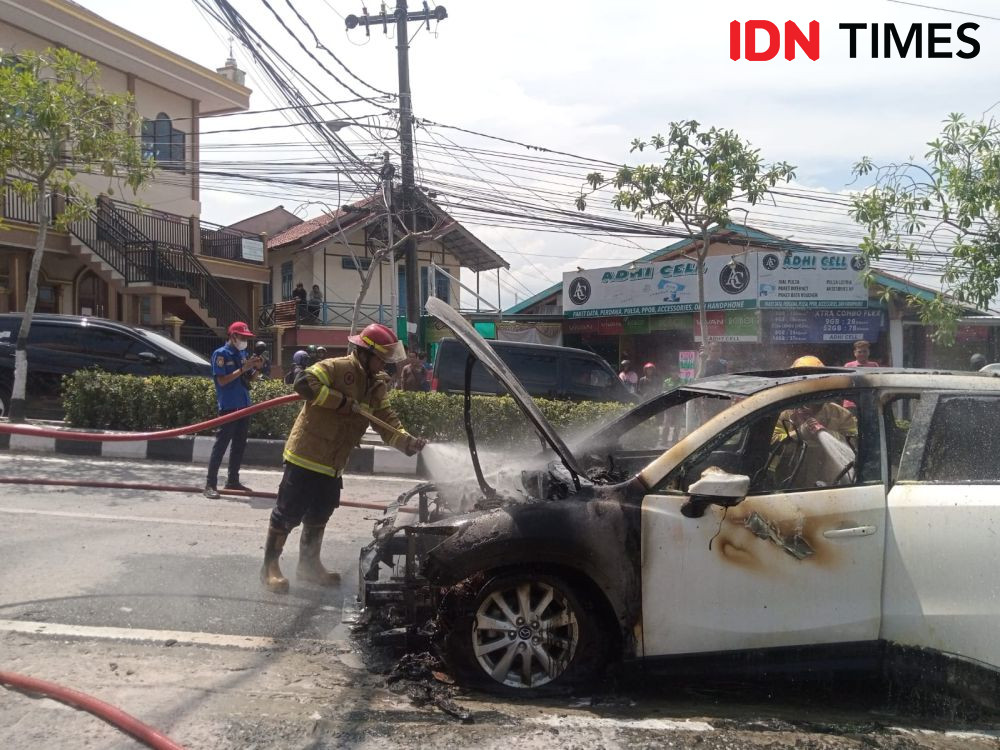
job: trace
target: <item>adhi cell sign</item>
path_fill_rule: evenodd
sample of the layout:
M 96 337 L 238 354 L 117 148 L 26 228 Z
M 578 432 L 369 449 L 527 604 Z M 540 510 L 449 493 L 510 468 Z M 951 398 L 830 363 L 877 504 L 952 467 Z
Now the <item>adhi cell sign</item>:
M 862 277 L 866 267 L 863 255 L 847 253 L 789 252 L 761 250 L 751 254 L 711 256 L 705 260 L 705 306 L 708 311 L 736 311 L 760 308 L 866 308 L 869 297 Z M 698 285 L 697 262 L 684 258 L 645 264 L 636 266 L 596 269 L 565 273 L 563 277 L 563 311 L 566 318 L 650 315 L 692 312 L 698 311 Z
M 862 275 L 866 267 L 865 258 L 859 254 L 844 254 L 801 252 L 790 253 L 762 251 L 758 253 L 757 282 L 758 308 L 862 308 L 867 306 L 868 295 Z
M 641 315 L 690 312 L 698 310 L 698 279 L 696 262 L 683 258 L 672 261 L 656 262 L 630 267 L 596 269 L 565 273 L 563 277 L 563 315 L 570 318 Z M 756 305 L 753 265 L 724 255 L 706 259 L 705 280 L 706 310 L 753 309 Z

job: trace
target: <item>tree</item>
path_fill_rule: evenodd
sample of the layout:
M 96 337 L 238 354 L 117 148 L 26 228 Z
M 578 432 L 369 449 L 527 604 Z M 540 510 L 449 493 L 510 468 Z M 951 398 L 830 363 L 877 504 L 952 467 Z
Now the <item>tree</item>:
M 907 301 L 916 308 L 923 323 L 938 327 L 933 336 L 943 344 L 953 341 L 957 322 L 966 307 L 985 309 L 998 293 L 1000 274 L 1000 126 L 994 122 L 975 122 L 953 113 L 945 121 L 941 134 L 927 145 L 926 165 L 908 161 L 877 166 L 870 157 L 864 157 L 852 168 L 857 177 L 874 175 L 874 187 L 853 197 L 850 212 L 853 219 L 867 228 L 861 249 L 871 265 L 885 254 L 902 256 L 942 280 L 942 290 L 929 298 L 906 295 Z
M 618 190 L 612 201 L 614 208 L 631 210 L 638 220 L 650 215 L 665 225 L 679 220 L 692 239 L 702 239 L 697 255 L 699 315 L 703 340 L 707 342 L 707 320 L 704 289 L 704 269 L 711 231 L 730 222 L 730 202 L 738 198 L 754 206 L 778 183 L 794 178 L 794 167 L 784 162 L 767 165 L 762 162 L 759 151 L 743 140 L 732 130 L 712 128 L 701 132 L 699 122 L 691 120 L 670 123 L 667 137 L 655 135 L 648 141 L 633 139 L 630 152 L 642 152 L 650 148 L 663 155 L 663 163 L 620 167 L 612 178 L 605 178 L 601 173 L 590 173 L 586 179 L 592 192 L 610 186 Z M 585 211 L 588 194 L 582 193 L 577 200 L 577 208 Z
M 135 191 L 152 175 L 153 161 L 142 157 L 139 139 L 139 120 L 129 95 L 104 92 L 95 83 L 99 73 L 97 64 L 65 49 L 49 49 L 41 53 L 32 52 L 12 53 L 0 49 L 0 181 L 10 183 L 21 196 L 35 201 L 38 229 L 30 267 L 27 298 L 15 350 L 15 370 L 10 417 L 17 422 L 24 417 L 27 364 L 27 343 L 38 294 L 38 277 L 51 221 L 56 229 L 63 231 L 89 211 L 93 199 L 77 180 L 78 172 L 100 173 L 109 179 L 107 194 L 113 194 L 112 181 L 124 182 Z M 52 217 L 52 196 L 59 194 L 66 198 L 65 209 Z

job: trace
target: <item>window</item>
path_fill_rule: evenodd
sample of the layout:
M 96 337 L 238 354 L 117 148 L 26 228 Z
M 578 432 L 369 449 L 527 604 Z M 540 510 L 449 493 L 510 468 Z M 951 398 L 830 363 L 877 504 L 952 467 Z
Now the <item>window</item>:
M 826 394 L 823 398 L 786 403 L 732 426 L 683 463 L 676 477 L 668 477 L 670 488 L 682 491 L 699 478 L 704 469 L 715 466 L 728 472 L 750 476 L 750 495 L 790 492 L 881 482 L 878 440 L 868 438 L 879 434 L 873 419 L 872 395 L 866 392 Z M 842 406 L 845 397 L 858 404 L 858 416 Z M 687 419 L 697 415 L 699 402 L 688 405 Z M 695 418 L 695 425 L 705 421 Z
M 362 257 L 358 257 L 358 263 L 356 263 L 354 257 L 342 256 L 342 269 L 349 270 L 357 270 L 359 264 L 362 271 L 368 271 L 372 262 L 372 258 Z
M 283 300 L 289 300 L 292 298 L 293 282 L 293 266 L 292 261 L 287 261 L 281 265 L 280 271 L 281 275 L 281 291 Z
M 949 483 L 1000 483 L 1000 398 L 989 396 L 945 396 L 940 399 L 931 421 L 923 459 L 918 477 L 919 481 Z
M 149 350 L 138 340 L 119 332 L 99 328 L 90 327 L 82 329 L 79 335 L 84 342 L 88 354 L 92 356 L 120 360 L 136 360 L 139 352 Z
M 901 395 L 890 398 L 883 407 L 883 415 L 887 454 L 888 478 L 890 487 L 896 481 L 899 467 L 910 426 L 912 416 L 919 400 L 919 395 Z
M 262 305 L 271 305 L 273 302 L 273 298 L 272 285 L 269 283 L 262 285 Z
M 504 352 L 501 348 L 498 352 L 503 360 L 523 383 L 529 384 L 555 387 L 557 382 L 557 360 L 555 355 L 524 352 Z
M 185 133 L 173 128 L 171 119 L 165 113 L 161 113 L 153 120 L 143 120 L 141 136 L 142 149 L 144 158 L 152 157 L 161 168 L 185 171 Z
M 33 346 L 70 353 L 82 354 L 87 350 L 88 344 L 82 335 L 82 328 L 75 326 L 39 323 L 35 322 L 31 327 L 29 334 L 29 346 Z

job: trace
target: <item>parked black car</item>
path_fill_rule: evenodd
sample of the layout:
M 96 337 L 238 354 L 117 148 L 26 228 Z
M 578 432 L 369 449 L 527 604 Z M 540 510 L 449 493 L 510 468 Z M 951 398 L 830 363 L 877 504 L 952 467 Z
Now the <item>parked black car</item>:
M 60 388 L 62 376 L 89 367 L 97 367 L 112 373 L 140 375 L 172 375 L 211 376 L 211 364 L 197 353 L 158 333 L 105 319 L 64 315 L 40 314 L 33 316 L 28 345 L 28 374 L 27 395 L 29 415 L 40 417 L 61 417 Z M 8 412 L 14 376 L 15 346 L 23 316 L 19 314 L 1 314 L 0 319 L 0 417 Z
M 489 344 L 520 381 L 531 396 L 535 398 L 626 402 L 635 400 L 606 361 L 594 353 L 579 349 L 548 345 L 498 341 L 490 341 Z M 431 381 L 432 390 L 449 393 L 464 393 L 465 371 L 468 349 L 456 339 L 449 338 L 440 342 L 435 359 Z M 482 362 L 476 361 L 472 370 L 471 392 L 475 394 L 503 394 L 508 391 L 483 367 Z

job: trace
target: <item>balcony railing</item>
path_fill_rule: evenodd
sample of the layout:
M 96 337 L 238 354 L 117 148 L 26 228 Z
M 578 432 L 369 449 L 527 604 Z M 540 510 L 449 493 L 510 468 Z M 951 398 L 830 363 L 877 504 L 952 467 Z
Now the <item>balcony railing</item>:
M 37 225 L 39 218 L 35 199 L 24 197 L 16 191 L 12 183 L 7 182 L 3 185 L 4 191 L 1 217 L 14 221 Z M 51 196 L 50 215 L 50 226 L 55 213 L 55 205 L 54 196 Z
M 263 306 L 260 311 L 257 324 L 261 327 L 279 326 L 283 327 L 298 326 L 323 326 L 343 328 L 350 328 L 354 312 L 354 305 L 349 303 L 298 303 L 294 301 L 286 301 Z M 373 322 L 391 326 L 391 311 L 388 305 L 363 304 L 360 309 L 359 325 L 363 326 Z
M 261 241 L 259 235 L 240 231 L 214 224 L 154 210 L 119 201 L 110 202 L 116 212 L 139 231 L 159 246 L 194 251 L 192 244 L 195 225 L 199 233 L 200 255 L 220 258 L 253 265 L 263 265 L 263 260 L 245 258 L 243 252 L 243 240 Z

